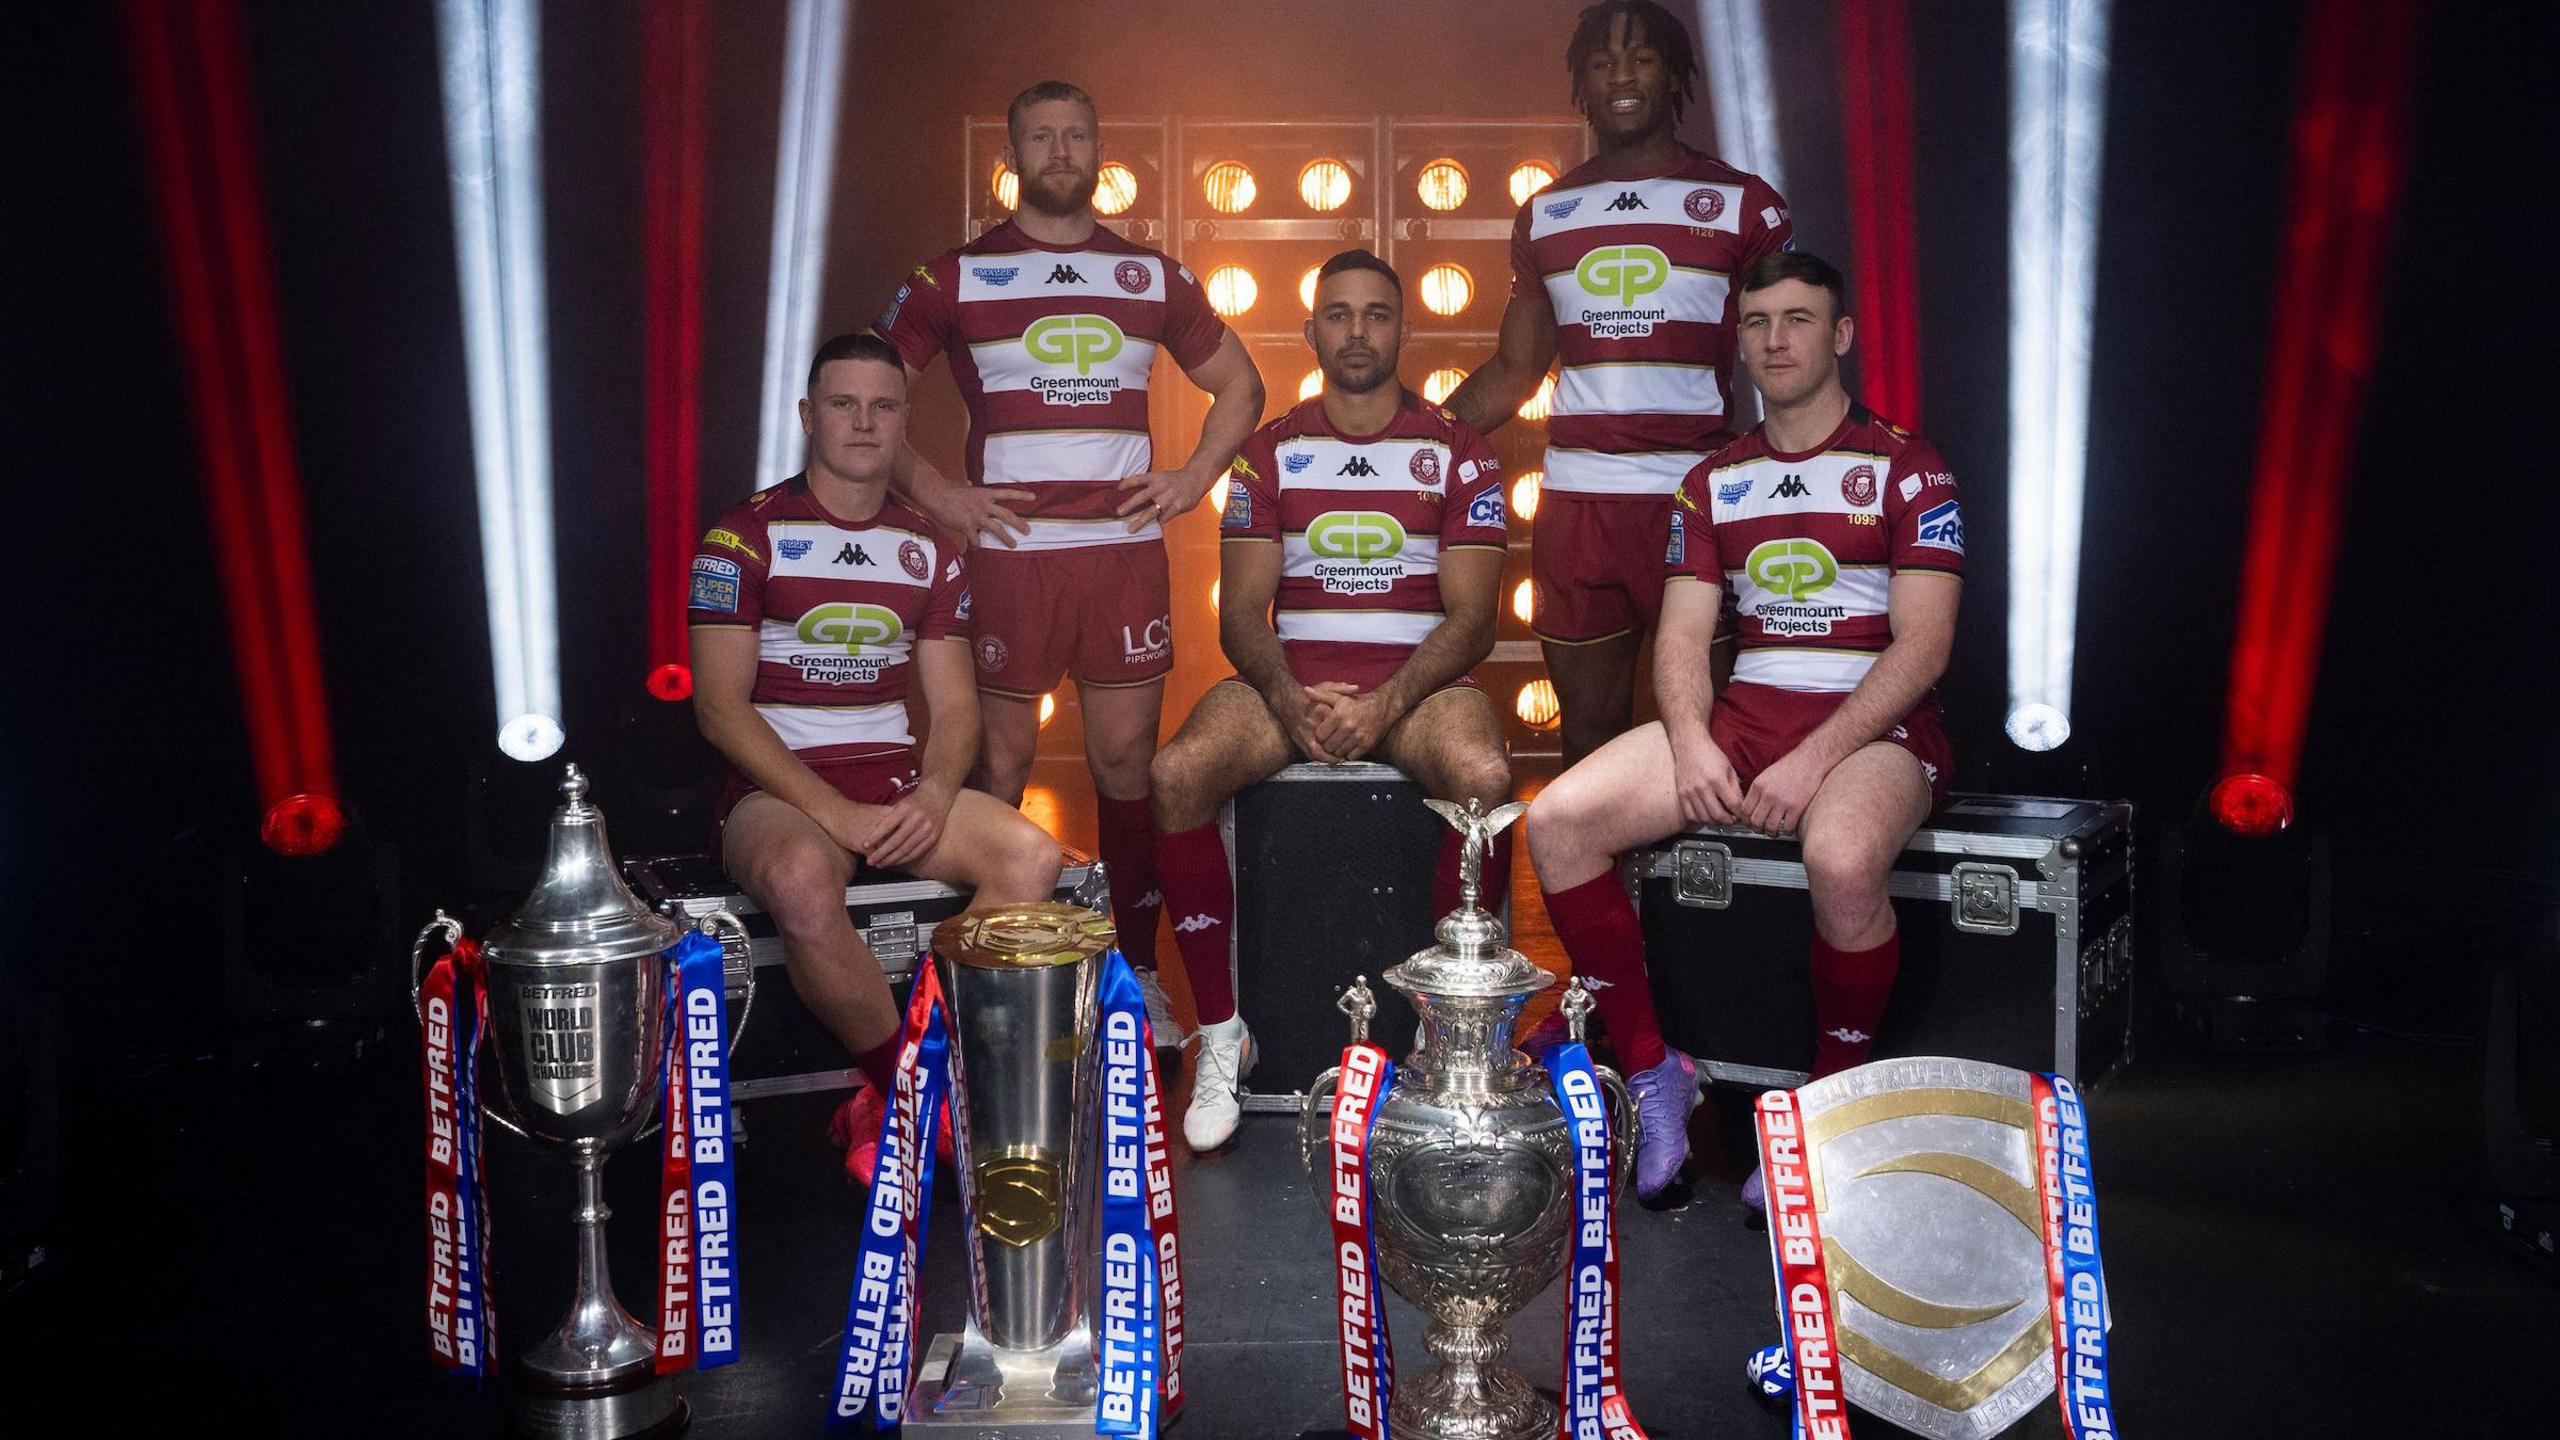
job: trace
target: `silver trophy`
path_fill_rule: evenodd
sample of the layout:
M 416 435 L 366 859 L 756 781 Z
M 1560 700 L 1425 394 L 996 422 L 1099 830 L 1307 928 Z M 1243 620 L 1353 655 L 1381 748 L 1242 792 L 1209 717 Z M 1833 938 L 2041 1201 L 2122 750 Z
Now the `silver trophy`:
M 1550 1076 L 1511 1043 L 1522 1009 L 1555 978 L 1507 946 L 1502 922 L 1478 906 L 1481 864 L 1494 836 L 1527 808 L 1515 802 L 1492 810 L 1430 801 L 1464 836 L 1461 907 L 1439 922 L 1436 944 L 1386 972 L 1384 979 L 1410 997 L 1421 1017 L 1422 1039 L 1403 1061 L 1372 1124 L 1368 1165 L 1378 1266 L 1389 1284 L 1425 1315 L 1432 1368 L 1397 1379 L 1388 1416 L 1393 1433 L 1442 1440 L 1544 1440 L 1555 1431 L 1555 1411 L 1522 1376 L 1497 1362 L 1508 1347 L 1503 1323 L 1558 1276 L 1564 1267 L 1573 1167 L 1570 1124 L 1555 1103 Z M 1302 1157 L 1322 1199 L 1336 1071 L 1327 1071 L 1311 1088 L 1300 1113 Z M 1615 1072 L 1594 1067 L 1613 1103 L 1620 1184 L 1632 1159 L 1632 1106 Z M 1342 997 L 1354 1040 L 1364 1039 L 1376 1003 L 1362 981 Z M 1563 1006 L 1577 1040 L 1591 1001 L 1576 983 Z
M 931 947 L 951 1030 L 953 1133 L 968 1225 L 969 1313 L 964 1331 L 933 1338 L 907 1400 L 907 1432 L 1089 1440 L 1094 1431 L 1098 1378 L 1090 1311 L 1098 1236 L 1095 1206 L 1098 1088 L 1094 1045 L 1101 956 L 1114 945 L 1114 927 L 1100 913 L 1062 902 L 1036 902 L 967 913 L 936 928 Z
M 543 876 L 517 911 L 482 940 L 497 1094 L 482 1090 L 482 1112 L 517 1134 L 568 1150 L 577 1178 L 575 1290 L 569 1313 L 553 1332 L 518 1357 L 514 1426 L 520 1433 L 563 1440 L 606 1440 L 673 1435 L 688 1422 L 687 1402 L 654 1372 L 657 1331 L 633 1317 L 613 1294 L 607 1265 L 601 1171 L 608 1155 L 652 1127 L 661 1094 L 660 1058 L 665 1028 L 665 952 L 684 929 L 647 909 L 620 879 L 599 810 L 587 800 L 588 782 L 573 763 L 565 768 Z M 413 1002 L 417 991 L 417 963 L 432 935 L 458 939 L 462 927 L 440 911 L 413 951 Z M 727 926 L 743 940 L 743 928 L 724 911 L 700 922 L 706 934 Z

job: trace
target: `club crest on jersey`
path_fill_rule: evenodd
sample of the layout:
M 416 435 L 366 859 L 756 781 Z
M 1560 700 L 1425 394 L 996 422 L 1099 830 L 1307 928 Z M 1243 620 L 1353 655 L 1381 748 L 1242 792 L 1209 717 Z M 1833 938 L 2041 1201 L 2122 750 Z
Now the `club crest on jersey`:
M 1874 503 L 1877 497 L 1877 477 L 1873 466 L 1862 464 L 1849 469 L 1842 477 L 1841 488 L 1844 501 L 1851 506 L 1862 508 Z
M 1286 473 L 1293 475 L 1304 473 L 1313 463 L 1314 457 L 1311 451 L 1291 451 L 1281 457 L 1283 467 Z
M 901 566 L 911 578 L 921 581 L 928 579 L 931 573 L 930 562 L 922 546 L 914 540 L 907 540 L 900 543 L 899 558 Z
M 1754 477 L 1746 476 L 1741 479 L 1718 486 L 1716 492 L 1717 501 L 1728 506 L 1737 505 L 1749 496 L 1757 482 Z
M 1143 294 L 1148 288 L 1151 278 L 1149 268 L 1139 261 L 1127 260 L 1118 263 L 1114 270 L 1114 279 L 1123 290 L 1132 294 Z
M 1594 339 L 1641 338 L 1652 335 L 1654 325 L 1669 318 L 1667 308 L 1636 308 L 1636 300 L 1663 288 L 1670 276 L 1669 258 L 1660 248 L 1648 245 L 1597 246 L 1585 254 L 1574 270 L 1577 285 L 1597 303 L 1586 304 L 1578 318 Z
M 783 560 L 797 560 L 808 554 L 815 543 L 807 539 L 784 538 L 776 542 L 777 551 Z
M 1222 512 L 1221 524 L 1227 529 L 1249 529 L 1252 524 L 1253 506 L 1251 492 L 1241 484 L 1230 484 Z
M 972 267 L 971 275 L 981 283 L 997 288 L 1007 287 L 1020 273 L 1020 267 L 1016 266 L 1001 267 Z
M 1586 197 L 1576 196 L 1549 202 L 1542 208 L 1548 218 L 1561 221 L 1570 217 L 1578 210 Z
M 1437 485 L 1441 477 L 1441 465 L 1437 449 L 1426 446 L 1415 451 L 1409 463 L 1410 473 L 1417 482 L 1428 485 Z
M 698 556 L 693 560 L 688 605 L 691 609 L 733 614 L 738 610 L 740 568 L 733 562 L 711 556 Z
M 1009 659 L 1009 651 L 1003 640 L 991 635 L 978 638 L 975 650 L 977 664 L 981 670 L 990 673 L 1000 671 Z
M 1711 224 L 1723 214 L 1726 204 L 1723 192 L 1713 188 L 1702 188 L 1693 191 L 1685 198 L 1683 208 L 1688 217 L 1699 224 Z
M 1958 555 L 1964 554 L 1964 536 L 1958 501 L 1950 499 L 1924 511 L 1918 519 L 1915 544 L 1945 550 Z

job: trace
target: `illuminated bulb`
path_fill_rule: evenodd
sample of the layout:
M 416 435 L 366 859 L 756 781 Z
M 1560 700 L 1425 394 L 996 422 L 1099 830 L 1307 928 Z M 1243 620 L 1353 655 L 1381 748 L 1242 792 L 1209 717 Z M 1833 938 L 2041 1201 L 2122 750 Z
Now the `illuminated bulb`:
M 1541 471 L 1532 470 L 1523 473 L 1513 484 L 1510 494 L 1510 513 L 1524 522 L 1532 521 L 1537 510 L 1543 476 Z
M 1430 162 L 1423 167 L 1417 179 L 1417 193 L 1422 203 L 1433 210 L 1444 211 L 1455 209 L 1466 200 L 1469 187 L 1466 169 L 1453 159 L 1442 158 Z
M 1465 310 L 1472 301 L 1473 293 L 1472 277 L 1464 267 L 1449 262 L 1431 266 L 1421 277 L 1420 290 L 1424 306 L 1436 315 L 1453 316 Z
M 1211 208 L 1225 214 L 1241 213 L 1251 206 L 1257 195 L 1257 187 L 1252 171 L 1240 162 L 1222 161 L 1210 166 L 1202 177 L 1203 194 Z
M 1222 475 L 1212 486 L 1208 495 L 1209 508 L 1215 513 L 1223 514 L 1232 482 L 1231 473 Z
M 1093 205 L 1099 214 L 1115 217 L 1129 210 L 1137 199 L 1138 183 L 1135 173 L 1126 164 L 1111 162 L 1102 166 L 1099 172 Z
M 1353 177 L 1346 165 L 1336 159 L 1326 158 L 1311 162 L 1301 170 L 1298 183 L 1299 193 L 1308 208 L 1322 213 L 1338 209 L 1348 201 Z
M 1214 615 L 1218 610 L 1220 601 L 1221 581 L 1213 580 L 1209 590 L 1209 604 Z
M 1321 393 L 1323 382 L 1321 371 L 1310 371 L 1302 380 L 1298 388 L 1298 398 L 1302 401 L 1314 398 Z
M 268 809 L 261 828 L 261 841 L 280 855 L 298 858 L 320 855 L 337 843 L 345 830 L 345 818 L 339 803 L 329 795 L 305 792 L 285 796 Z
M 1320 267 L 1309 267 L 1303 274 L 1299 283 L 1299 291 L 1303 306 L 1311 313 L 1313 308 Z
M 992 191 L 997 206 L 1010 211 L 1018 208 L 1019 182 L 1017 175 L 1005 164 L 998 162 L 992 178 Z
M 1523 723 L 1536 730 L 1554 729 L 1560 718 L 1560 705 L 1552 682 L 1544 677 L 1524 683 L 1519 689 L 1515 699 L 1515 714 Z
M 1525 204 L 1530 198 L 1552 184 L 1556 178 L 1555 172 L 1542 162 L 1530 161 L 1519 165 L 1511 171 L 1508 182 L 1510 195 L 1515 205 Z
M 1524 402 L 1517 412 L 1522 421 L 1544 422 L 1551 413 L 1556 386 L 1555 377 L 1551 374 L 1543 379 L 1538 389 L 1528 401 Z
M 1222 265 L 1212 270 L 1206 282 L 1206 289 L 1213 311 L 1224 317 L 1236 317 L 1249 310 L 1258 298 L 1258 287 L 1250 272 L 1239 265 Z
M 564 733 L 558 721 L 547 715 L 529 713 L 518 716 L 501 727 L 497 739 L 500 750 L 511 758 L 528 763 L 544 760 L 558 752 L 564 742 Z
M 644 683 L 649 694 L 662 701 L 673 702 L 685 700 L 693 693 L 693 680 L 689 667 L 683 664 L 670 662 L 657 667 L 650 672 Z
M 2232 832 L 2246 836 L 2265 836 L 2289 827 L 2294 817 L 2293 802 L 2281 784 L 2264 774 L 2242 773 L 2225 776 L 2214 787 L 2207 802 L 2217 821 Z
M 1511 598 L 1511 607 L 1515 617 L 1525 624 L 1532 623 L 1534 606 L 1532 581 L 1524 578 L 1516 585 Z
M 1054 692 L 1043 694 L 1040 700 L 1038 716 L 1038 725 L 1043 728 L 1047 727 L 1054 718 L 1057 706 Z
M 2022 705 L 2013 710 L 2006 720 L 2005 729 L 2009 738 L 2022 749 L 2037 752 L 2052 751 L 2068 739 L 2071 727 L 2066 717 L 2053 705 L 2038 702 Z
M 1441 404 L 1466 379 L 1466 371 L 1453 367 L 1442 367 L 1431 372 L 1426 379 L 1423 392 L 1430 403 Z

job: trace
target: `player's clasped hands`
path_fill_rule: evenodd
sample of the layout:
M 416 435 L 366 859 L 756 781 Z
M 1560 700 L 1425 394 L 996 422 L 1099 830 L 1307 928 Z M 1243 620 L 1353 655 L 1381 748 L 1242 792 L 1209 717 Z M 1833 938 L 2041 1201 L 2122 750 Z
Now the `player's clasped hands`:
M 1804 812 L 1826 775 L 1799 748 L 1766 769 L 1755 779 L 1736 810 L 1742 822 L 1771 835 L 1790 835 L 1799 829 Z
M 1675 739 L 1672 745 L 1673 775 L 1682 818 L 1691 823 L 1737 824 L 1744 802 L 1744 793 L 1731 762 L 1711 740 L 1702 740 L 1689 747 Z
M 1314 721 L 1314 735 L 1323 748 L 1343 762 L 1357 761 L 1374 748 L 1396 717 L 1389 713 L 1387 704 L 1374 692 L 1360 692 L 1346 682 L 1328 681 L 1304 689 Z

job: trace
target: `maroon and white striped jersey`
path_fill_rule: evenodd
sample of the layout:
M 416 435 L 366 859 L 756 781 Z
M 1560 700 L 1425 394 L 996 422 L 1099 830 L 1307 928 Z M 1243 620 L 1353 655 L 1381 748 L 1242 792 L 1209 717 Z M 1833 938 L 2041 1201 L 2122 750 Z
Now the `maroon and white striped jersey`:
M 751 701 L 787 747 L 809 762 L 892 752 L 913 744 L 906 705 L 916 641 L 967 636 L 968 599 L 961 547 L 894 498 L 866 522 L 850 523 L 830 515 L 810 493 L 803 475 L 744 499 L 704 534 L 692 565 L 687 620 L 692 627 L 753 627 L 759 635 L 759 663 Z
M 1284 642 L 1344 642 L 1413 648 L 1444 620 L 1438 577 L 1440 553 L 1458 547 L 1505 548 L 1508 514 L 1497 460 L 1485 439 L 1444 410 L 1408 390 L 1388 427 L 1371 437 L 1343 436 L 1333 430 L 1319 397 L 1303 402 L 1249 437 L 1234 463 L 1222 521 L 1222 541 L 1274 541 L 1283 545 L 1281 577 L 1274 607 L 1275 631 Z
M 875 328 L 917 370 L 945 351 L 971 420 L 965 466 L 971 483 L 1029 488 L 1036 496 L 1016 509 L 1031 525 L 1019 548 L 1041 550 L 1153 540 L 1162 533 L 1155 523 L 1133 534 L 1115 508 L 1126 498 L 1117 482 L 1152 469 L 1147 393 L 1153 359 L 1161 346 L 1187 371 L 1208 362 L 1227 332 L 1192 273 L 1167 256 L 1099 227 L 1080 247 L 1043 246 L 1009 222 L 913 271 Z
M 1599 496 L 1669 496 L 1692 467 L 1730 438 L 1729 405 L 1739 284 L 1750 265 L 1792 244 L 1785 204 L 1766 181 L 1690 150 L 1668 173 L 1627 179 L 1607 174 L 1596 159 L 1576 168 L 1521 206 L 1513 235 L 1514 295 L 1542 287 L 1556 315 L 1559 376 L 1550 417 L 1543 490 Z
M 1738 652 L 1733 681 L 1799 691 L 1832 693 L 1853 690 L 1891 639 L 1889 591 L 1892 576 L 1915 569 L 1962 575 L 1964 540 L 1957 484 L 1943 461 L 1927 443 L 1854 403 L 1830 438 L 1813 452 L 1795 456 L 1773 449 L 1758 426 L 1690 472 L 1675 503 L 1666 562 L 1671 583 L 1697 578 L 1726 585 L 1738 615 Z

